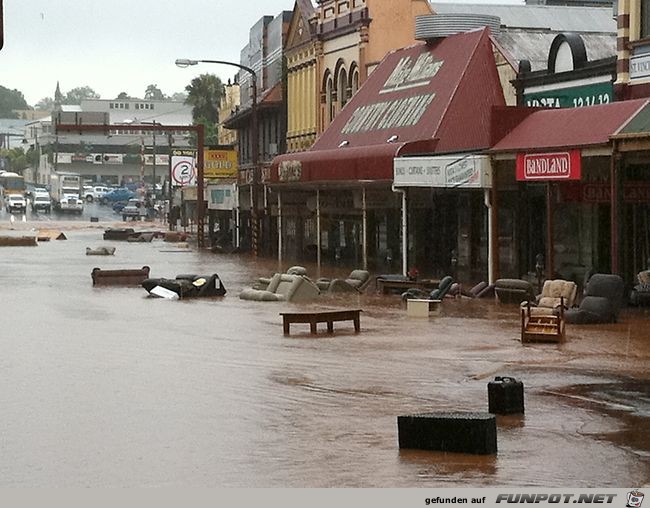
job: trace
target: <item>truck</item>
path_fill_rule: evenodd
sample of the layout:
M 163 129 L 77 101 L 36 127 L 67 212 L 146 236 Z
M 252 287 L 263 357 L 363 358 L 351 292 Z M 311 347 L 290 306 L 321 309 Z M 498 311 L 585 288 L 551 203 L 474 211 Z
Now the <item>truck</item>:
M 63 212 L 71 212 L 80 214 L 83 212 L 84 202 L 81 197 L 82 181 L 81 175 L 76 173 L 67 173 L 59 172 L 50 176 L 50 194 L 52 202 L 52 206 L 57 210 Z

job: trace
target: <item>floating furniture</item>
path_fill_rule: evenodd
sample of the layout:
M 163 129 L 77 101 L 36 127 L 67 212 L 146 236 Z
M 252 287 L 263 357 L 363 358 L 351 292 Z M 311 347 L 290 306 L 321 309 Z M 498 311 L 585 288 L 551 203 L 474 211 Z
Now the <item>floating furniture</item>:
M 323 292 L 333 293 L 346 292 L 362 292 L 367 287 L 370 282 L 370 273 L 365 270 L 353 270 L 345 279 L 337 278 L 333 279 L 321 278 L 316 281 L 317 287 Z
M 261 290 L 265 290 L 271 282 L 272 277 L 261 277 L 252 285 L 253 289 Z M 305 267 L 296 265 L 291 267 L 287 269 L 285 273 L 291 275 L 296 275 L 307 276 L 307 270 Z
M 560 305 L 570 309 L 575 303 L 577 292 L 577 283 L 561 279 L 555 280 L 546 280 L 543 286 L 542 293 L 535 298 L 534 302 L 530 302 L 531 310 L 534 315 L 543 315 L 558 314 Z
M 496 419 L 494 414 L 479 412 L 442 412 L 438 413 L 428 413 L 402 416 L 398 416 L 398 439 L 400 448 L 404 448 L 476 454 L 484 455 L 497 453 L 497 440 Z
M 67 240 L 66 236 L 63 232 L 59 231 L 51 230 L 39 230 L 37 234 L 37 238 L 39 242 L 44 241 L 48 241 L 52 239 L 57 240 Z
M 585 289 L 582 300 L 579 307 L 567 310 L 565 316 L 567 323 L 588 324 L 616 322 L 622 304 L 624 292 L 624 284 L 623 280 L 620 276 L 611 274 L 593 274 L 589 280 Z
M 432 313 L 439 314 L 441 302 L 441 300 L 417 299 L 407 299 L 407 316 L 412 317 L 429 317 Z
M 469 290 L 468 295 L 474 298 L 480 298 L 493 297 L 495 293 L 494 292 L 494 284 L 489 284 L 483 281 L 473 287 Z
M 156 234 L 152 232 L 139 232 L 131 234 L 127 238 L 127 242 L 151 242 Z
M 37 238 L 34 236 L 0 236 L 0 246 L 37 246 Z
M 114 255 L 116 248 L 111 246 L 112 247 L 106 246 L 108 247 L 103 247 L 93 248 L 95 249 L 88 247 L 86 249 L 86 255 Z
M 173 243 L 182 242 L 186 241 L 188 234 L 183 232 L 171 231 L 164 233 L 164 241 Z
M 205 297 L 224 296 L 227 292 L 219 276 L 216 273 L 211 275 L 205 275 L 185 274 L 177 275 L 175 279 L 155 278 L 149 278 L 142 281 L 141 285 L 152 295 L 165 297 L 167 290 L 175 293 L 180 299 L 198 297 Z M 165 291 L 159 291 L 162 287 Z
M 93 286 L 112 286 L 116 285 L 121 286 L 139 286 L 143 281 L 149 277 L 150 268 L 145 266 L 140 269 L 127 269 L 105 270 L 96 267 L 92 270 L 91 275 L 93 283 Z
M 422 290 L 424 292 L 429 292 L 439 287 L 440 280 L 432 279 L 422 279 L 414 280 L 402 275 L 381 275 L 376 278 L 376 285 L 378 293 L 387 294 L 392 294 L 397 293 L 401 294 L 408 289 L 415 288 Z
M 105 240 L 127 240 L 134 232 L 134 228 L 109 228 L 104 231 L 103 238 Z
M 643 306 L 650 305 L 650 270 L 640 271 L 637 277 L 639 283 L 632 290 L 630 296 L 630 304 L 637 306 Z
M 533 286 L 530 282 L 520 279 L 498 279 L 495 283 L 495 292 L 499 301 L 499 302 L 508 304 L 512 303 L 519 304 L 524 301 L 531 301 L 535 300 L 535 292 Z
M 429 292 L 414 287 L 409 289 L 402 294 L 402 300 L 406 301 L 409 299 L 418 299 L 441 300 L 445 297 L 450 290 L 453 284 L 453 278 L 450 276 L 445 276 L 440 280 L 435 288 Z
M 502 415 L 513 414 L 524 414 L 524 390 L 523 383 L 512 377 L 504 376 L 498 376 L 493 381 L 488 382 L 488 397 L 489 413 Z
M 532 313 L 533 308 L 529 302 L 525 302 L 521 309 L 521 339 L 522 343 L 533 342 L 561 342 L 565 336 L 565 307 L 562 302 L 558 308 L 560 312 L 556 315 L 551 313 L 547 314 L 536 314 Z M 563 302 L 563 297 L 560 301 Z
M 90 220 L 90 222 L 92 223 L 96 223 L 99 222 L 99 218 L 97 217 L 92 217 L 91 215 Z
M 295 323 L 305 323 L 310 325 L 310 332 L 313 336 L 317 334 L 317 323 L 327 323 L 327 333 L 333 333 L 333 323 L 336 321 L 353 321 L 355 333 L 360 333 L 360 315 L 361 309 L 352 309 L 348 310 L 323 311 L 303 312 L 280 312 L 283 319 L 283 330 L 285 335 L 290 335 L 290 324 Z
M 244 300 L 269 301 L 303 302 L 313 300 L 319 296 L 320 292 L 317 286 L 310 280 L 306 277 L 298 275 L 281 274 L 277 273 L 272 278 L 266 289 L 262 290 L 258 290 L 251 288 L 243 290 L 238 297 Z
M 521 342 L 558 342 L 564 339 L 565 333 L 565 323 L 564 314 L 566 309 L 572 307 L 575 302 L 577 291 L 577 286 L 574 282 L 561 279 L 545 281 L 542 292 L 533 302 L 529 301 L 521 303 Z

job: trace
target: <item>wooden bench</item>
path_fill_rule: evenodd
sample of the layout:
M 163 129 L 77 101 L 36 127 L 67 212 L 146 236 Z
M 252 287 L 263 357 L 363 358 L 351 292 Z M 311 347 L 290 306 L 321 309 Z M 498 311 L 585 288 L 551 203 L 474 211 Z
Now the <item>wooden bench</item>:
M 360 332 L 360 315 L 361 309 L 353 309 L 349 310 L 322 311 L 304 312 L 280 312 L 283 319 L 283 329 L 285 335 L 290 335 L 290 323 L 306 323 L 310 324 L 310 333 L 313 335 L 317 334 L 317 323 L 327 323 L 327 329 L 328 333 L 333 333 L 333 323 L 336 321 L 343 321 L 352 320 L 354 324 L 355 333 Z

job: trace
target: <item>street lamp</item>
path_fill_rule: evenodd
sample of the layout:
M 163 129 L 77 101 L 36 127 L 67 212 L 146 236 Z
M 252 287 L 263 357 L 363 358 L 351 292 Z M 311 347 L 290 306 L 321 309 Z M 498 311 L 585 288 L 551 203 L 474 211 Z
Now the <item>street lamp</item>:
M 251 188 L 252 201 L 251 206 L 251 243 L 252 251 L 254 256 L 258 255 L 259 220 L 258 217 L 258 185 L 259 181 L 258 168 L 259 151 L 257 105 L 257 77 L 256 73 L 252 68 L 233 62 L 217 60 L 204 60 L 178 59 L 174 62 L 178 67 L 184 68 L 202 63 L 219 64 L 233 66 L 248 72 L 251 76 L 252 88 L 252 98 L 251 113 L 252 117 L 251 132 L 252 145 L 251 150 L 251 156 L 253 169 L 252 173 Z

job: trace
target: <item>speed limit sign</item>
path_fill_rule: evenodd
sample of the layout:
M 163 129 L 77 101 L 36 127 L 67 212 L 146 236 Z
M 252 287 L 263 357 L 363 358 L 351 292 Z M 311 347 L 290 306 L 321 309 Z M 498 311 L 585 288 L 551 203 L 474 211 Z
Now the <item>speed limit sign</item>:
M 196 171 L 193 157 L 181 156 L 172 157 L 173 160 L 172 165 L 172 178 L 175 185 L 182 186 L 191 185 L 195 183 L 196 177 Z

